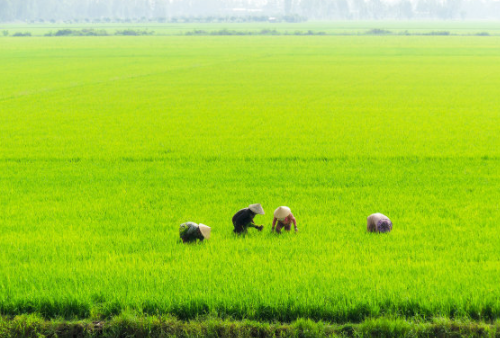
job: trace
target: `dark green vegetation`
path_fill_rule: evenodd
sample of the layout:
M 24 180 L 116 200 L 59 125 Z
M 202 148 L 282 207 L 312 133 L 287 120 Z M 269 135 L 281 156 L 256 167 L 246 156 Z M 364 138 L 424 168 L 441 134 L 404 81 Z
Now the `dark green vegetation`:
M 182 320 L 206 316 L 274 322 L 292 322 L 302 317 L 329 323 L 363 323 L 370 318 L 421 318 L 425 322 L 438 318 L 466 318 L 494 325 L 500 316 L 499 272 L 500 128 L 499 106 L 500 46 L 499 37 L 413 36 L 317 36 L 179 37 L 143 36 L 139 37 L 103 37 L 3 38 L 0 47 L 0 272 L 0 314 L 10 316 L 35 313 L 44 318 L 106 320 L 127 311 L 140 315 L 173 315 Z M 266 225 L 264 233 L 251 232 L 246 238 L 233 238 L 230 218 L 238 209 L 259 201 L 267 212 L 255 220 Z M 200 245 L 181 245 L 178 238 L 178 226 L 185 221 L 201 222 L 213 227 L 212 239 Z M 281 204 L 290 206 L 299 223 L 299 234 L 270 235 L 272 211 Z M 376 211 L 386 213 L 395 225 L 389 236 L 366 234 L 366 216 Z
M 0 28 L 3 36 L 8 37 L 29 33 L 33 36 L 96 36 L 119 35 L 150 35 L 169 36 L 192 35 L 332 35 L 336 36 L 355 35 L 408 35 L 425 36 L 429 35 L 474 36 L 500 36 L 500 27 L 496 21 L 465 21 L 461 22 L 451 21 L 345 21 L 323 22 L 315 22 L 285 23 L 256 22 L 233 23 L 229 22 L 209 23 L 204 22 L 176 23 L 143 22 L 139 23 L 123 22 L 109 22 L 91 23 L 85 22 L 63 23 L 33 23 L 28 25 L 11 23 L 0 24 Z
M 358 324 L 329 324 L 302 319 L 289 324 L 257 322 L 248 320 L 240 321 L 221 320 L 216 318 L 207 318 L 188 322 L 180 321 L 170 317 L 138 317 L 131 314 L 124 314 L 107 321 L 92 321 L 88 320 L 74 321 L 68 321 L 58 320 L 46 321 L 35 316 L 19 316 L 11 320 L 0 320 L 0 335 L 11 338 L 42 337 L 134 337 L 234 337 L 301 337 L 305 338 L 328 337 L 454 337 L 500 337 L 500 323 L 489 324 L 466 321 L 452 321 L 445 319 L 436 319 L 429 322 L 382 318 L 370 319 Z

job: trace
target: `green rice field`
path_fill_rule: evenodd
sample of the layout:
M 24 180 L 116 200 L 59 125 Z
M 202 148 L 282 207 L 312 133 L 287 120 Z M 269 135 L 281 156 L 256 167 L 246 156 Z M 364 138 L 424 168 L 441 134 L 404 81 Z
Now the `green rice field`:
M 430 319 L 438 317 L 493 321 L 500 319 L 500 94 L 500 36 L 152 36 L 130 37 L 107 36 L 103 37 L 0 37 L 0 315 L 7 316 L 35 313 L 45 318 L 104 318 L 130 311 L 148 315 L 172 315 L 183 320 L 208 315 L 223 318 L 289 322 L 302 318 L 337 323 L 358 323 L 369 318 L 390 317 Z M 252 203 L 261 203 L 266 213 L 254 218 L 265 230 L 235 237 L 231 220 L 234 213 Z M 212 226 L 212 238 L 202 243 L 186 245 L 179 240 L 179 225 L 187 220 Z M 280 204 L 289 206 L 297 219 L 299 233 L 271 234 L 272 213 Z M 389 235 L 366 233 L 366 216 L 379 211 L 390 217 L 395 227 Z

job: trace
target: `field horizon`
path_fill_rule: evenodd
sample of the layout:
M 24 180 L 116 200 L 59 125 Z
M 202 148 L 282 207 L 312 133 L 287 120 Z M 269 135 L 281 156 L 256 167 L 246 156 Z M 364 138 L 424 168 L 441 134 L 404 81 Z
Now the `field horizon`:
M 491 36 L 500 36 L 500 29 L 497 20 L 365 20 L 310 21 L 294 23 L 281 22 L 277 23 L 263 22 L 230 22 L 208 23 L 196 22 L 184 23 L 138 22 L 86 22 L 81 20 L 77 22 L 6 22 L 0 23 L 0 29 L 3 33 L 0 38 L 9 38 L 18 36 L 23 38 L 23 34 L 28 33 L 34 37 L 55 37 L 57 33 L 70 35 L 117 35 L 142 35 L 169 36 L 200 35 L 317 35 L 344 36 L 373 35 L 448 36 L 479 36 L 484 38 Z

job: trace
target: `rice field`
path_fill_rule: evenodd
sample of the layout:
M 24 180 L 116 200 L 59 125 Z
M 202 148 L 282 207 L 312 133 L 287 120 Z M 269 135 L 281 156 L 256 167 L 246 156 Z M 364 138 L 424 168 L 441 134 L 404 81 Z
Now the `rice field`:
M 0 315 L 36 313 L 48 318 L 100 318 L 131 311 L 143 314 L 171 314 L 183 320 L 207 314 L 225 318 L 288 322 L 301 318 L 341 323 L 386 316 L 427 319 L 437 317 L 497 320 L 500 316 L 500 231 L 498 226 L 500 191 L 500 37 L 415 36 L 207 36 L 201 37 L 167 36 L 119 37 L 0 38 Z M 235 238 L 231 221 L 232 214 L 252 203 L 261 203 L 267 214 L 254 218 L 265 230 Z M 203 243 L 186 245 L 179 242 L 178 227 L 187 220 L 212 226 L 212 237 Z M 299 232 L 277 235 L 270 232 L 275 207 L 289 205 L 297 220 Z M 366 233 L 366 216 L 379 211 L 390 217 L 395 227 L 388 236 Z

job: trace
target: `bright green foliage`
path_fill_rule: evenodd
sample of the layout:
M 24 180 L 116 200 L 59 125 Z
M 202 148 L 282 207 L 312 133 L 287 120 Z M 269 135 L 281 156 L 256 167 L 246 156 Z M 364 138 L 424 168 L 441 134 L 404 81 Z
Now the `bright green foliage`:
M 208 313 L 226 317 L 289 321 L 300 317 L 343 322 L 385 315 L 500 318 L 500 240 L 498 222 L 500 215 L 500 37 L 338 37 L 326 36 L 304 37 L 149 37 L 5 38 L 0 47 L 0 314 L 39 312 L 45 316 L 88 317 L 115 314 L 127 308 L 150 314 L 170 313 L 185 319 Z M 263 233 L 250 229 L 247 236 L 234 238 L 231 218 L 236 211 L 253 203 L 262 203 L 267 215 L 256 215 L 256 223 L 265 225 Z M 273 210 L 280 205 L 289 205 L 298 221 L 299 234 L 270 234 Z M 211 239 L 195 245 L 180 244 L 178 228 L 187 220 L 212 226 Z M 380 211 L 390 217 L 395 227 L 388 236 L 366 233 L 366 216 Z

